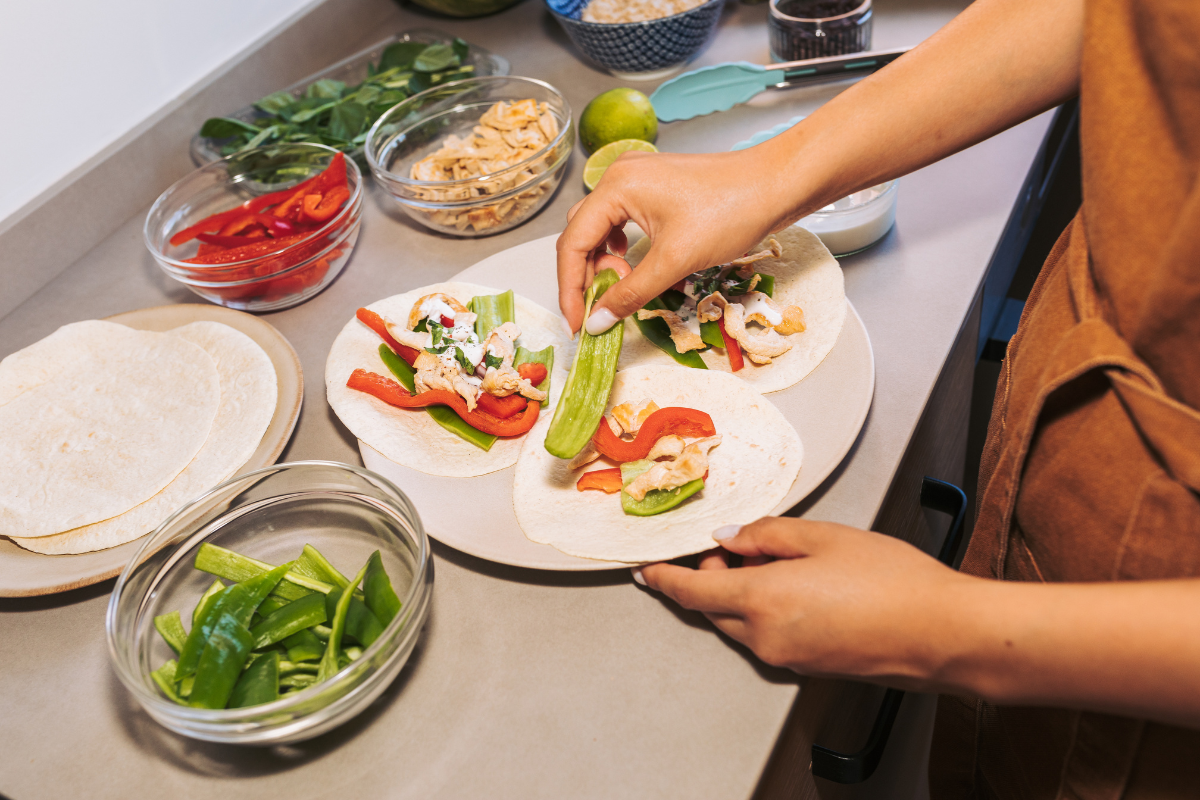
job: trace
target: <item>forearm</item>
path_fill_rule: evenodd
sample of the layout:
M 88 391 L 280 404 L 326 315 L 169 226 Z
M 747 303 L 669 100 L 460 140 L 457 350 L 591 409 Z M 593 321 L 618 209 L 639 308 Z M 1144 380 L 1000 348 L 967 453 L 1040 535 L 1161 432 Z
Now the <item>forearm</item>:
M 968 579 L 958 582 L 933 616 L 942 622 L 929 632 L 936 636 L 918 658 L 930 683 L 944 689 L 961 688 L 997 703 L 1082 708 L 1153 719 L 1200 728 L 1200 579 L 1085 584 L 1035 584 Z
M 774 229 L 782 227 L 828 203 L 853 192 L 911 172 L 976 143 L 1060 103 L 1077 93 L 1083 25 L 1083 0 L 979 0 L 930 39 L 883 70 L 851 87 L 791 130 L 754 149 L 765 175 L 774 175 L 776 197 L 788 198 Z

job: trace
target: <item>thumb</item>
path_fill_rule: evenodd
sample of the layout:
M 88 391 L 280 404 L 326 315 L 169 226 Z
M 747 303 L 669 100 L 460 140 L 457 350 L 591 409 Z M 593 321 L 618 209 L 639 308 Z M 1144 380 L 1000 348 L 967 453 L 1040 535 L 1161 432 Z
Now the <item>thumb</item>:
M 598 335 L 609 329 L 620 320 L 631 315 L 678 281 L 675 272 L 680 272 L 680 277 L 690 274 L 691 270 L 686 268 L 675 270 L 666 266 L 656 250 L 663 250 L 652 246 L 645 258 L 637 267 L 608 289 L 594 305 L 586 323 L 586 331 L 592 335 Z M 597 270 L 602 265 L 597 261 Z
M 727 526 L 718 530 L 713 537 L 725 550 L 747 557 L 768 556 L 779 558 L 799 558 L 815 554 L 827 538 L 828 533 L 821 524 L 798 519 L 767 517 L 733 531 L 736 526 Z

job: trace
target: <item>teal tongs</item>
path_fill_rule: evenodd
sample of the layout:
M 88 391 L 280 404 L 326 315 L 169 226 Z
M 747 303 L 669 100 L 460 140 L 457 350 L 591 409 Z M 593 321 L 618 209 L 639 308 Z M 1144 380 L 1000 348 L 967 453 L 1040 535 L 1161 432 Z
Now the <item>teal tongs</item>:
M 657 117 L 664 122 L 687 119 L 729 109 L 750 99 L 769 88 L 787 87 L 815 80 L 831 80 L 876 71 L 911 49 L 900 49 L 861 52 L 847 55 L 773 64 L 765 66 L 742 62 L 734 62 L 705 67 L 685 73 L 663 83 L 649 96 Z

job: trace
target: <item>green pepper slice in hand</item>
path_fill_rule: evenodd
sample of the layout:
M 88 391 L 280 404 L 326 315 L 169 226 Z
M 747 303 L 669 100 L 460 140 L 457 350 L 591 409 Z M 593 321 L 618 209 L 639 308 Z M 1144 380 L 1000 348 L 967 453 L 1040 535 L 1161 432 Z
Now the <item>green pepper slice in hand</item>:
M 580 332 L 580 339 L 574 362 L 559 400 L 545 440 L 545 448 L 554 456 L 563 459 L 573 458 L 587 443 L 595 432 L 608 402 L 622 345 L 624 326 L 619 322 L 597 337 L 588 334 L 585 326 Z M 605 269 L 596 275 L 592 285 L 585 295 L 585 321 L 593 305 L 620 278 L 615 270 Z

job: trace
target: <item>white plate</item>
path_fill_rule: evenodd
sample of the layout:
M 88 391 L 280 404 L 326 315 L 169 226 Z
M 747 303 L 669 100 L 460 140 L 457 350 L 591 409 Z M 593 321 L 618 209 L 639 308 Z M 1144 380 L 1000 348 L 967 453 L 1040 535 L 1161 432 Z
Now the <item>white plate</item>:
M 196 321 L 211 321 L 223 323 L 247 335 L 263 348 L 274 366 L 278 383 L 278 400 L 275 413 L 258 448 L 239 473 L 271 465 L 278 459 L 297 422 L 303 394 L 303 379 L 299 359 L 290 344 L 273 326 L 250 314 L 214 305 L 180 304 L 143 309 L 113 316 L 106 319 L 140 330 L 165 331 Z M 77 555 L 42 555 L 23 550 L 8 539 L 0 538 L 0 597 L 17 597 L 43 595 L 67 591 L 96 583 L 117 575 L 142 544 L 140 539 L 109 549 Z
M 534 569 L 576 571 L 612 569 L 629 565 L 569 556 L 550 546 L 531 542 L 520 530 L 512 503 L 513 468 L 473 478 L 449 478 L 433 476 L 393 463 L 362 441 L 358 442 L 365 466 L 395 482 L 414 502 L 429 535 L 458 550 L 495 562 Z M 805 449 L 804 464 L 791 491 L 772 513 L 781 514 L 796 505 L 834 471 L 853 445 L 869 411 L 874 389 L 874 357 L 867 331 L 852 305 L 848 304 L 848 313 L 836 345 L 824 360 L 805 380 L 787 389 L 766 395 L 798 430 Z M 554 234 L 493 255 L 452 278 L 514 291 L 550 309 L 558 308 Z

